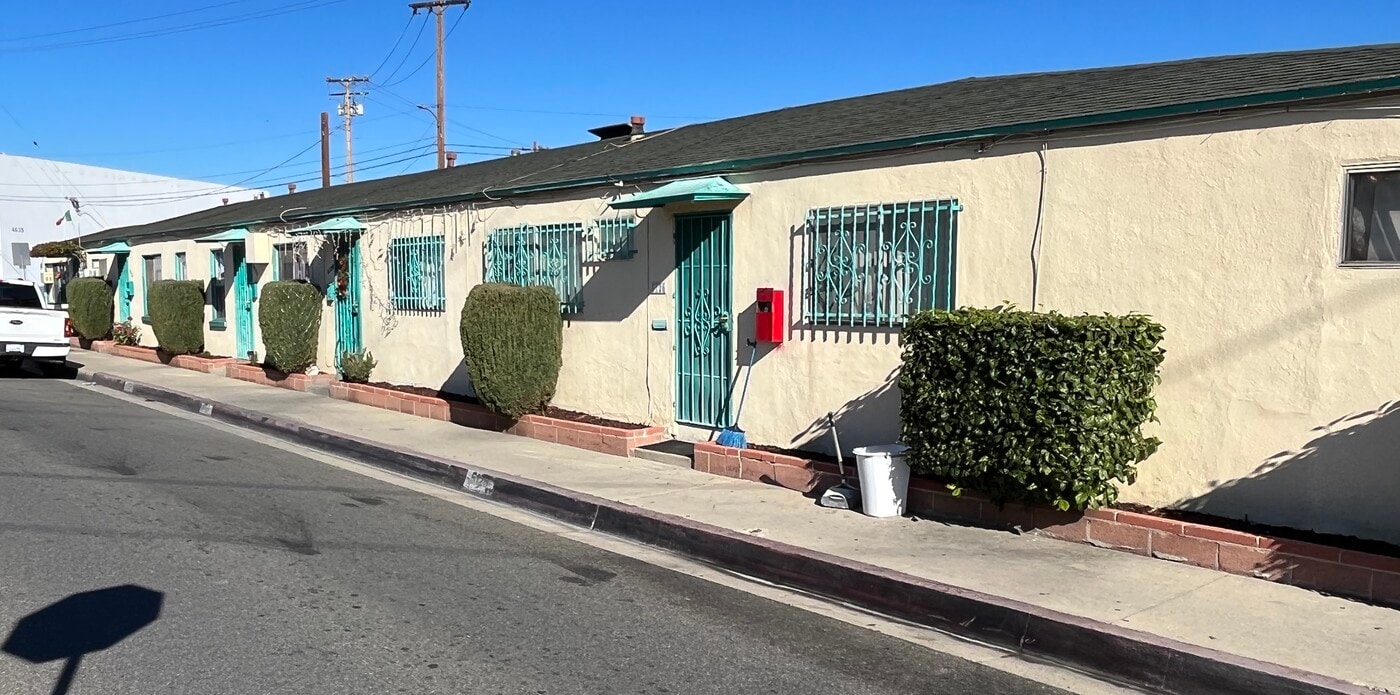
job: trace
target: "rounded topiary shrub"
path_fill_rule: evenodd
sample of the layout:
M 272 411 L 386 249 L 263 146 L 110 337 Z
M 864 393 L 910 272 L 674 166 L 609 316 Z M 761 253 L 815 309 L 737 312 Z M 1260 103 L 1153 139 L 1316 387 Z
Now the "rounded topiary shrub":
M 152 329 L 161 350 L 172 355 L 200 354 L 204 348 L 204 290 L 201 282 L 188 280 L 161 280 L 151 283 L 148 300 Z
M 313 285 L 295 281 L 277 281 L 264 286 L 260 300 L 259 322 L 266 350 L 266 364 L 284 373 L 302 373 L 316 362 L 322 309 L 322 295 Z
M 461 333 L 465 361 L 471 381 L 481 403 L 496 413 L 513 418 L 541 410 L 554 395 L 562 361 L 562 320 L 559 297 L 553 288 L 540 286 L 527 287 L 499 284 L 482 284 L 472 289 L 462 310 Z
M 80 337 L 89 340 L 99 340 L 107 338 L 111 333 L 114 321 L 114 289 L 101 278 L 86 277 L 74 279 L 67 285 L 68 313 L 74 328 Z

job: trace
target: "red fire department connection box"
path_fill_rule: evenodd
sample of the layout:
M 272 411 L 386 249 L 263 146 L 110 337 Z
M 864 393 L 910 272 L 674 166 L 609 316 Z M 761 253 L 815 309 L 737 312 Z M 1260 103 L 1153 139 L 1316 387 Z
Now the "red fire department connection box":
M 755 318 L 756 316 L 755 339 L 759 342 L 780 344 L 784 342 L 785 335 L 784 300 L 784 291 L 780 289 L 768 288 L 757 288 Z

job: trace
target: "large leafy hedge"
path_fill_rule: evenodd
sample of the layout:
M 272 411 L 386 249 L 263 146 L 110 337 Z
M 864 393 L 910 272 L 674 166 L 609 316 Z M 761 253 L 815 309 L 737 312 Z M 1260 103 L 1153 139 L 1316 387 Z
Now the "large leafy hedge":
M 114 312 L 114 289 L 102 279 L 93 277 L 73 279 L 67 286 L 68 314 L 76 331 L 80 337 L 89 340 L 99 340 L 107 338 L 112 332 Z
M 472 383 L 482 404 L 501 415 L 516 417 L 541 410 L 554 396 L 562 361 L 562 321 L 559 296 L 553 288 L 544 286 L 524 287 L 501 284 L 481 284 L 472 289 L 463 307 L 461 321 L 461 336 L 465 360 Z
M 161 349 L 169 354 L 178 355 L 202 353 L 204 346 L 204 335 L 203 328 L 205 303 L 203 285 L 200 281 L 184 280 L 159 280 L 151 284 L 149 301 L 152 330 Z
M 302 373 L 316 361 L 322 309 L 322 295 L 313 285 L 295 281 L 276 281 L 264 286 L 260 300 L 259 324 L 266 349 L 266 364 L 284 373 Z
M 965 488 L 981 491 L 999 503 L 1014 501 L 1041 502 L 1065 509 L 1107 505 L 1117 500 L 1117 482 L 1133 483 L 1138 465 L 1158 449 L 1159 440 L 1143 435 L 1143 424 L 1156 419 L 1153 394 L 1163 357 L 1163 327 L 1146 316 L 1077 316 L 1019 311 L 1005 307 L 922 313 L 912 318 L 903 335 L 903 365 L 901 373 L 903 436 L 914 469 L 949 479 L 955 491 Z

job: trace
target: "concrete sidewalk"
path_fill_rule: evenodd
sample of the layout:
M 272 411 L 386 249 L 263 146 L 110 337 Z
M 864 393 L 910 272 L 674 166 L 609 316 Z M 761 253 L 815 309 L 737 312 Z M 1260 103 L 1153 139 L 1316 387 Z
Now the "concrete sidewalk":
M 725 536 L 706 529 L 718 528 L 759 541 L 776 552 L 787 547 L 810 575 L 817 560 L 837 585 L 857 576 L 934 588 L 959 601 L 996 596 L 1002 609 L 1069 618 L 1060 622 L 1097 631 L 1104 641 L 1091 643 L 1075 632 L 1085 661 L 1072 664 L 1090 669 L 1116 648 L 1141 651 L 1140 643 L 1177 645 L 1165 672 L 1202 660 L 1240 669 L 1228 655 L 1284 667 L 1273 674 L 1303 684 L 1286 692 L 1360 692 L 1320 678 L 1310 683 L 1307 673 L 1400 693 L 1400 612 L 1316 594 L 1298 588 L 1044 538 L 909 519 L 876 520 L 852 512 L 824 509 L 788 490 L 636 459 L 627 459 L 355 405 L 351 403 L 75 349 L 71 359 L 82 366 L 84 378 L 121 388 L 123 380 L 151 386 L 146 397 L 163 395 L 197 411 L 196 401 L 218 404 L 252 427 L 260 423 L 303 438 L 327 440 L 336 434 L 390 451 L 408 451 L 501 475 L 494 484 L 501 500 L 520 499 L 522 506 L 547 505 L 578 492 L 577 500 L 606 500 L 640 510 L 635 515 L 655 520 L 680 518 L 697 524 L 673 533 L 662 546 L 689 553 L 688 543 Z M 882 583 L 848 587 L 847 600 L 884 610 L 892 606 Z M 1118 673 L 1130 683 L 1164 692 L 1186 692 L 1157 674 Z M 1056 631 L 1020 638 L 1029 654 L 1035 638 L 1050 642 Z M 842 564 L 864 575 L 839 575 L 828 568 Z M 583 523 L 601 527 L 597 507 Z M 1254 692 L 1237 681 L 1228 692 Z M 1258 688 L 1279 687 L 1267 679 L 1255 681 Z M 511 491 L 530 486 L 539 482 L 528 495 Z M 472 491 L 475 479 L 468 475 L 465 487 Z

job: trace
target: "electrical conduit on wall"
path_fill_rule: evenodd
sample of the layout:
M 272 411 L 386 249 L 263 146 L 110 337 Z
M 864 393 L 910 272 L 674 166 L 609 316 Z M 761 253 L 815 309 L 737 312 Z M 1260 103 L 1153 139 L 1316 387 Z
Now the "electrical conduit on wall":
M 1044 209 L 1047 181 L 1047 162 L 1048 142 L 1043 142 L 1037 153 L 1040 166 L 1039 174 L 1040 178 L 1038 198 L 1035 222 L 1030 252 L 1031 269 L 1032 273 L 1031 284 L 1031 311 L 1037 311 L 1039 307 L 1040 259 L 1043 242 L 1043 229 Z

